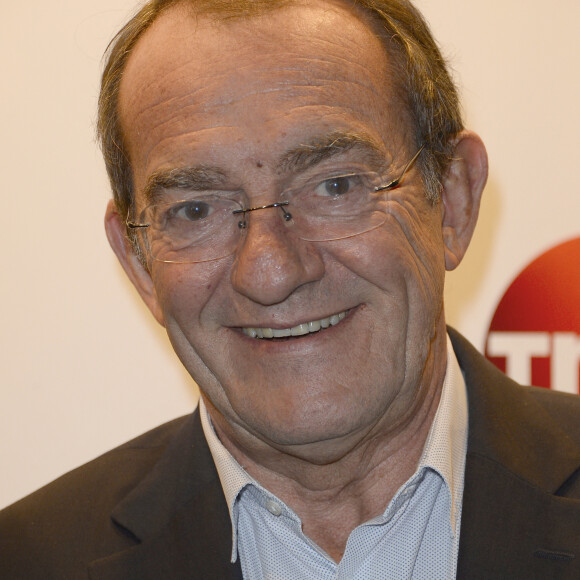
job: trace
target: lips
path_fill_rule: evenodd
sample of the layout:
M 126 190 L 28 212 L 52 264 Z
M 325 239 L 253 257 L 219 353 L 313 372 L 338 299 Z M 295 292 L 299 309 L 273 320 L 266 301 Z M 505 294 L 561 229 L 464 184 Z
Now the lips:
M 346 317 L 348 311 L 344 311 L 325 318 L 300 324 L 291 328 L 278 329 L 270 328 L 246 327 L 242 328 L 243 333 L 251 338 L 268 339 L 301 336 L 311 333 L 315 333 L 336 325 Z

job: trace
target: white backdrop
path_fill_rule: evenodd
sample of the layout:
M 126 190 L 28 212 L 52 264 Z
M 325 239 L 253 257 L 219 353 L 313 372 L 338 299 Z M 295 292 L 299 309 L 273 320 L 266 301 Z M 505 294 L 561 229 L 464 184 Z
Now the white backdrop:
M 163 333 L 141 305 L 107 246 L 101 220 L 109 194 L 104 169 L 94 139 L 94 120 L 102 53 L 110 38 L 135 7 L 133 0 L 35 0 L 6 3 L 0 21 L 1 78 L 0 103 L 0 158 L 3 210 L 0 221 L 2 289 L 0 310 L 0 506 L 6 505 L 77 465 L 166 420 L 191 411 L 197 400 L 196 388 L 171 351 Z M 492 169 L 477 231 L 464 264 L 447 278 L 447 319 L 483 350 L 486 330 L 498 301 L 515 275 L 533 258 L 561 241 L 580 236 L 578 166 L 580 147 L 580 36 L 576 33 L 580 15 L 579 0 L 554 0 L 548 6 L 539 0 L 489 0 L 480 3 L 461 0 L 418 0 L 456 73 L 461 88 L 468 125 L 480 133 L 487 145 Z

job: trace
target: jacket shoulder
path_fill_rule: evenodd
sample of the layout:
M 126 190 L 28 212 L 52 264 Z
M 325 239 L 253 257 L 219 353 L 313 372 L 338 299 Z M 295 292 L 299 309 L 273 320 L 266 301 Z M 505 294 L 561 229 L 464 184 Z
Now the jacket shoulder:
M 548 389 L 536 387 L 520 387 L 526 390 L 531 397 L 556 421 L 562 430 L 566 432 L 574 441 L 580 445 L 580 396 L 573 394 L 560 392 Z
M 134 539 L 125 531 L 116 526 L 111 519 L 111 512 L 115 505 L 140 482 L 159 460 L 171 442 L 187 421 L 186 416 L 160 426 L 102 455 L 82 466 L 71 471 L 1 511 L 0 518 L 0 577 L 10 579 L 30 579 L 43 577 L 43 571 L 55 570 L 62 566 L 62 560 L 58 563 L 50 561 L 63 551 L 56 546 L 67 546 L 71 568 L 62 572 L 62 578 L 70 578 L 76 559 L 96 558 L 113 550 L 128 547 L 134 544 Z

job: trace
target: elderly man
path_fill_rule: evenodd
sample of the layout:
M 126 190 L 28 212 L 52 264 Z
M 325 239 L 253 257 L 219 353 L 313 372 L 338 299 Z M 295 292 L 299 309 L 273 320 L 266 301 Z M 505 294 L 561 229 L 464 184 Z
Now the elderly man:
M 1 516 L 0 573 L 1 578 L 184 579 L 325 579 L 580 578 L 580 398 L 517 386 L 484 361 L 459 335 L 446 329 L 443 305 L 444 272 L 459 265 L 472 235 L 487 174 L 487 157 L 479 137 L 462 127 L 456 93 L 437 48 L 422 18 L 406 0 L 153 0 L 119 33 L 110 51 L 100 98 L 99 131 L 114 194 L 106 215 L 107 236 L 122 265 L 202 392 L 199 410 L 112 451 L 7 509 Z

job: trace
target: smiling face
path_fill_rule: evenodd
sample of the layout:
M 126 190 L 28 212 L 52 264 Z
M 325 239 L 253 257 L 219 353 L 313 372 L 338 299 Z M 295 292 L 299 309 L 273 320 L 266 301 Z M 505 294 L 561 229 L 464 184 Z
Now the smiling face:
M 289 445 L 301 447 L 325 441 L 349 441 L 349 446 L 377 432 L 400 429 L 440 384 L 445 366 L 445 342 L 442 309 L 444 258 L 440 207 L 427 202 L 418 170 L 412 168 L 399 188 L 388 194 L 386 223 L 366 234 L 330 242 L 303 241 L 284 225 L 279 209 L 250 212 L 244 240 L 234 253 L 218 260 L 191 264 L 169 264 L 150 260 L 149 272 L 141 271 L 137 261 L 128 257 L 125 266 L 157 319 L 165 326 L 175 350 L 209 402 L 214 421 L 241 436 L 255 437 L 278 448 Z M 162 15 L 142 37 L 129 60 L 121 87 L 120 111 L 134 174 L 138 210 L 147 204 L 144 193 L 160 174 L 183 169 L 190 175 L 209 175 L 220 190 L 242 192 L 250 207 L 278 202 L 280 192 L 314 175 L 348 171 L 376 171 L 395 178 L 416 151 L 406 114 L 397 99 L 385 49 L 371 29 L 342 4 L 314 0 L 248 19 L 217 23 L 176 8 Z M 176 192 L 166 188 L 160 196 L 175 197 Z

